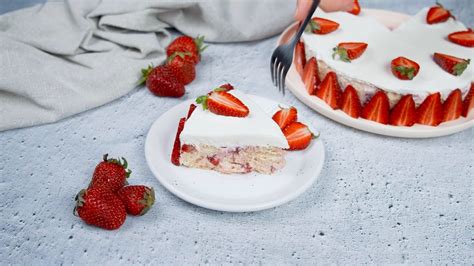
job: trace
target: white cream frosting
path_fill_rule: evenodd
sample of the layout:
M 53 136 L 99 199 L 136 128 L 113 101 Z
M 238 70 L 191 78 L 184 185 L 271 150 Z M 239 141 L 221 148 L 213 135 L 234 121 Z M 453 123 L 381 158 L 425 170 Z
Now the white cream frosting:
M 453 32 L 467 30 L 462 23 L 451 18 L 447 22 L 432 25 L 428 25 L 425 21 L 428 8 L 425 8 L 393 31 L 390 30 L 363 12 L 358 16 L 343 12 L 326 13 L 318 9 L 313 16 L 321 17 L 332 20 L 340 24 L 339 29 L 326 35 L 318 35 L 310 33 L 303 34 L 303 40 L 305 44 L 307 59 L 314 57 L 325 62 L 331 69 L 335 70 L 336 74 L 345 76 L 363 83 L 369 83 L 362 89 L 369 90 L 375 90 L 374 86 L 388 92 L 399 94 L 412 94 L 418 105 L 430 94 L 436 92 L 440 92 L 443 99 L 447 98 L 451 91 L 458 87 L 465 95 L 470 88 L 470 84 L 474 79 L 474 49 L 452 43 L 447 39 L 447 35 Z M 471 59 L 471 63 L 461 76 L 455 76 L 446 72 L 435 63 L 432 57 L 434 51 L 466 59 Z M 333 48 L 340 42 L 364 42 L 368 44 L 368 48 L 362 56 L 348 63 L 332 59 Z M 417 62 L 420 66 L 420 73 L 412 80 L 400 80 L 391 73 L 390 64 L 393 58 L 404 56 Z
M 201 106 L 197 107 L 191 116 L 186 122 L 180 137 L 182 144 L 186 144 L 197 145 L 204 144 L 217 147 L 239 147 L 250 146 L 269 147 L 288 148 L 288 143 L 280 128 L 271 118 L 272 114 L 265 113 L 259 105 L 253 101 L 245 94 L 236 90 L 229 92 L 238 98 L 249 108 L 249 116 L 242 118 L 217 115 L 207 110 L 203 110 Z

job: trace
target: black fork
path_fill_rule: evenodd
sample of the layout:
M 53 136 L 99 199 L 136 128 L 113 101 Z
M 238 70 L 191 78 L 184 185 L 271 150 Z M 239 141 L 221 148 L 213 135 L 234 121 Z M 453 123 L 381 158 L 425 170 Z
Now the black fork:
M 320 0 L 313 0 L 312 5 L 306 17 L 296 33 L 290 42 L 286 44 L 278 46 L 274 51 L 271 58 L 271 65 L 270 63 L 272 81 L 275 86 L 279 88 L 277 89 L 285 95 L 285 82 L 286 76 L 291 65 L 292 64 L 294 49 L 312 16 L 319 4 Z

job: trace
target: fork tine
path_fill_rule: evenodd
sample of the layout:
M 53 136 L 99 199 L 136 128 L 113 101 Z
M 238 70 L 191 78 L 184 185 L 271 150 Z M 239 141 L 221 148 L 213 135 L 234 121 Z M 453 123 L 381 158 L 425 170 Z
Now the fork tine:
M 276 85 L 279 89 L 279 78 L 280 78 L 279 74 L 280 68 L 282 63 L 279 60 L 278 62 L 278 57 L 275 63 L 275 87 Z
M 283 76 L 286 68 L 283 64 L 281 71 L 279 73 L 279 90 L 280 92 L 284 92 L 285 81 Z
M 287 74 L 289 70 L 289 69 L 285 67 L 282 72 L 282 79 L 281 77 L 282 83 L 282 91 L 283 95 L 285 95 L 285 91 L 286 79 Z
M 271 75 L 272 83 L 275 84 L 274 68 L 274 65 L 275 57 L 273 53 L 272 56 L 270 64 Z

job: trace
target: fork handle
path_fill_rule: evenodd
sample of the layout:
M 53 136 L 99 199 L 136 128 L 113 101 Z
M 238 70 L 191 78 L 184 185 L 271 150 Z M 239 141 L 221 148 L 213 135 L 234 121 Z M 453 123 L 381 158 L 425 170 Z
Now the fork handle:
M 318 6 L 320 2 L 320 0 L 313 0 L 312 3 L 311 7 L 306 17 L 298 30 L 294 36 L 291 42 L 291 46 L 293 46 L 293 48 L 300 39 L 313 14 Z

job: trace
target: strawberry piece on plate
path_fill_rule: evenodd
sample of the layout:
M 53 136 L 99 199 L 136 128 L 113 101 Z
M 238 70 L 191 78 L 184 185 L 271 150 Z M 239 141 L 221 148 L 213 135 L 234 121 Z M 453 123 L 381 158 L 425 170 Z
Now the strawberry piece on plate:
M 354 2 L 353 9 L 350 11 L 348 12 L 353 14 L 355 15 L 359 15 L 361 11 L 361 8 L 359 3 L 358 0 L 354 0 Z
M 392 110 L 390 114 L 390 124 L 396 126 L 405 126 L 410 127 L 414 125 L 416 121 L 416 106 L 414 101 L 412 95 L 404 95 L 399 101 Z
M 346 42 L 344 43 L 339 43 L 337 47 L 333 48 L 333 59 L 336 59 L 336 55 L 341 61 L 346 62 L 350 62 L 355 59 L 359 58 L 365 51 L 367 49 L 368 45 L 367 43 L 359 42 Z
M 434 53 L 433 57 L 435 62 L 444 70 L 456 76 L 457 76 L 461 75 L 468 66 L 470 63 L 470 59 L 464 59 L 456 57 L 449 55 L 438 53 Z
M 308 24 L 308 25 L 305 30 L 307 32 L 311 32 L 315 34 L 320 34 L 322 35 L 330 33 L 338 29 L 339 25 L 339 23 L 326 19 L 318 17 L 313 17 Z
M 469 29 L 465 31 L 460 31 L 452 33 L 448 35 L 448 39 L 452 42 L 458 44 L 462 46 L 470 47 L 474 47 L 474 32 L 471 30 L 473 29 Z
M 319 73 L 317 61 L 313 56 L 306 64 L 304 68 L 303 75 L 303 81 L 305 85 L 307 91 L 309 95 L 314 95 L 317 87 L 320 83 Z
M 312 139 L 315 138 L 314 134 L 310 131 L 308 127 L 302 123 L 298 122 L 293 122 L 284 128 L 283 132 L 288 142 L 289 150 L 302 150 L 307 148 L 311 142 Z
M 417 109 L 417 123 L 425 125 L 436 126 L 440 124 L 443 120 L 443 106 L 441 100 L 441 96 L 439 92 L 429 95 Z
M 215 114 L 225 116 L 242 117 L 246 117 L 249 113 L 249 108 L 244 104 L 236 97 L 226 91 L 216 90 L 206 95 L 201 96 L 196 99 L 197 103 L 202 105 L 204 110 L 209 109 L 209 111 Z
M 454 120 L 460 117 L 462 113 L 463 109 L 462 94 L 460 89 L 455 89 L 457 90 L 452 91 L 444 103 L 443 106 L 444 113 L 443 118 L 443 122 Z
M 181 148 L 180 135 L 184 128 L 186 118 L 181 118 L 179 122 L 175 139 L 171 156 L 171 161 L 174 165 L 179 166 L 180 164 L 180 150 Z
M 297 121 L 297 110 L 295 107 L 285 108 L 280 107 L 280 110 L 275 113 L 272 118 L 279 126 L 282 129 L 286 128 L 288 125 L 296 121 Z
M 420 68 L 419 64 L 405 57 L 397 57 L 391 61 L 391 68 L 393 75 L 402 80 L 412 80 L 418 73 Z
M 450 17 L 453 17 L 449 10 L 445 9 L 441 4 L 437 4 L 437 5 L 430 8 L 427 14 L 426 21 L 429 24 L 434 24 L 443 22 L 447 21 Z
M 189 118 L 192 114 L 196 108 L 197 106 L 195 104 L 191 104 L 189 107 L 187 115 L 187 119 L 189 119 Z
M 463 105 L 463 114 L 461 114 L 465 117 L 467 117 L 470 110 L 473 109 L 474 109 L 474 83 L 471 83 L 471 86 L 469 91 L 464 100 Z
M 341 110 L 343 111 L 350 116 L 354 118 L 358 118 L 360 117 L 361 109 L 362 109 L 360 100 L 358 96 L 357 92 L 353 86 L 349 85 L 345 88 L 345 89 L 342 95 Z
M 362 117 L 366 119 L 371 120 L 383 124 L 388 124 L 389 120 L 389 116 L 390 106 L 388 98 L 383 91 L 378 91 L 363 108 L 362 113 Z
M 333 72 L 329 72 L 321 83 L 315 95 L 327 103 L 331 108 L 335 109 L 339 109 L 340 107 L 340 103 L 342 92 L 338 82 L 336 74 Z
M 298 42 L 295 47 L 294 62 L 296 69 L 300 76 L 301 77 L 303 77 L 304 69 L 306 62 L 305 52 L 304 43 L 302 42 Z

